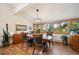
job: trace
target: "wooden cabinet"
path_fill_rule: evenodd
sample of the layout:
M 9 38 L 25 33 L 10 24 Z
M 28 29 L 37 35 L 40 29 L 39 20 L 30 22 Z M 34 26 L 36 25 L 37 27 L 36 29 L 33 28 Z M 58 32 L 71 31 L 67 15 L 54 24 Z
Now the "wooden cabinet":
M 79 51 L 79 34 L 77 35 L 71 36 L 70 40 L 70 44 L 71 48 L 76 49 L 74 50 Z
M 18 43 L 22 42 L 22 35 L 20 34 L 13 34 L 13 43 Z

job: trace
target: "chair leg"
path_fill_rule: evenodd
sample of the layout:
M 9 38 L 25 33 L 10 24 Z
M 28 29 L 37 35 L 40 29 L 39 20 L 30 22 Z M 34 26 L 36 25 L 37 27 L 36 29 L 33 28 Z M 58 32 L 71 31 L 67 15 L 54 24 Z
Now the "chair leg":
M 51 45 L 51 44 L 50 40 L 49 43 L 49 49 Z
M 46 50 L 46 48 L 43 48 L 42 52 L 43 56 Z
M 23 42 L 21 46 L 23 49 L 24 42 Z
M 51 40 L 52 44 L 53 46 L 53 40 Z
M 26 46 L 27 45 L 26 49 L 27 51 L 29 46 L 27 40 L 26 42 Z
M 32 55 L 34 55 L 35 49 L 34 47 Z
M 52 44 L 53 46 L 53 42 L 52 40 Z
M 26 50 L 28 50 L 28 46 L 27 44 Z
M 49 47 L 50 49 L 51 45 L 53 45 L 53 41 L 51 41 L 53 40 L 49 41 Z
M 44 47 L 42 52 L 45 52 L 46 51 L 46 47 L 45 49 Z

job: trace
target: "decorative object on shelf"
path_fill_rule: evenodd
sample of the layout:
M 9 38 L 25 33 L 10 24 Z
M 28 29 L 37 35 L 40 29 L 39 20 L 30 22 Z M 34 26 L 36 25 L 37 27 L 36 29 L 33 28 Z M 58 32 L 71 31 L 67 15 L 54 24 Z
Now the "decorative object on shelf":
M 36 9 L 37 15 L 37 16 L 34 20 L 34 24 L 38 24 L 41 23 L 41 18 L 39 18 L 38 11 L 39 13 L 39 9 Z

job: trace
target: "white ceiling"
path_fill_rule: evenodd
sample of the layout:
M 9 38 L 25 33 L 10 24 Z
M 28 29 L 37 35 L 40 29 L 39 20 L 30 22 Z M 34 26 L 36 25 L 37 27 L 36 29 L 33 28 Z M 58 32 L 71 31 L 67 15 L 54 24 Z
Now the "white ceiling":
M 31 4 L 23 3 L 15 3 L 17 4 L 13 3 L 11 4 L 7 4 L 12 8 L 10 9 L 14 10 L 14 14 L 17 16 L 22 17 L 24 19 L 26 19 L 26 21 L 31 21 L 29 22 L 33 23 L 33 21 L 36 17 L 36 9 L 39 9 L 39 16 L 42 20 L 42 22 L 52 22 L 58 20 L 64 20 L 72 18 L 76 18 L 79 17 L 79 3 L 42 3 L 44 4 L 40 3 L 36 3 L 32 4 L 31 2 Z
M 14 11 L 14 13 L 16 13 L 22 9 L 29 4 L 27 3 L 9 3 L 8 6 L 9 4 L 10 8 L 11 6 Z

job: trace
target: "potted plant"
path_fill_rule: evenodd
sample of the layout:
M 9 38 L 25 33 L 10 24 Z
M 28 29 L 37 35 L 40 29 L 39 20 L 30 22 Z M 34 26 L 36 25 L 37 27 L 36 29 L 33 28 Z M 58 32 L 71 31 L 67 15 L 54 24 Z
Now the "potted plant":
M 68 45 L 68 39 L 67 35 L 64 35 L 61 37 L 64 45 Z

